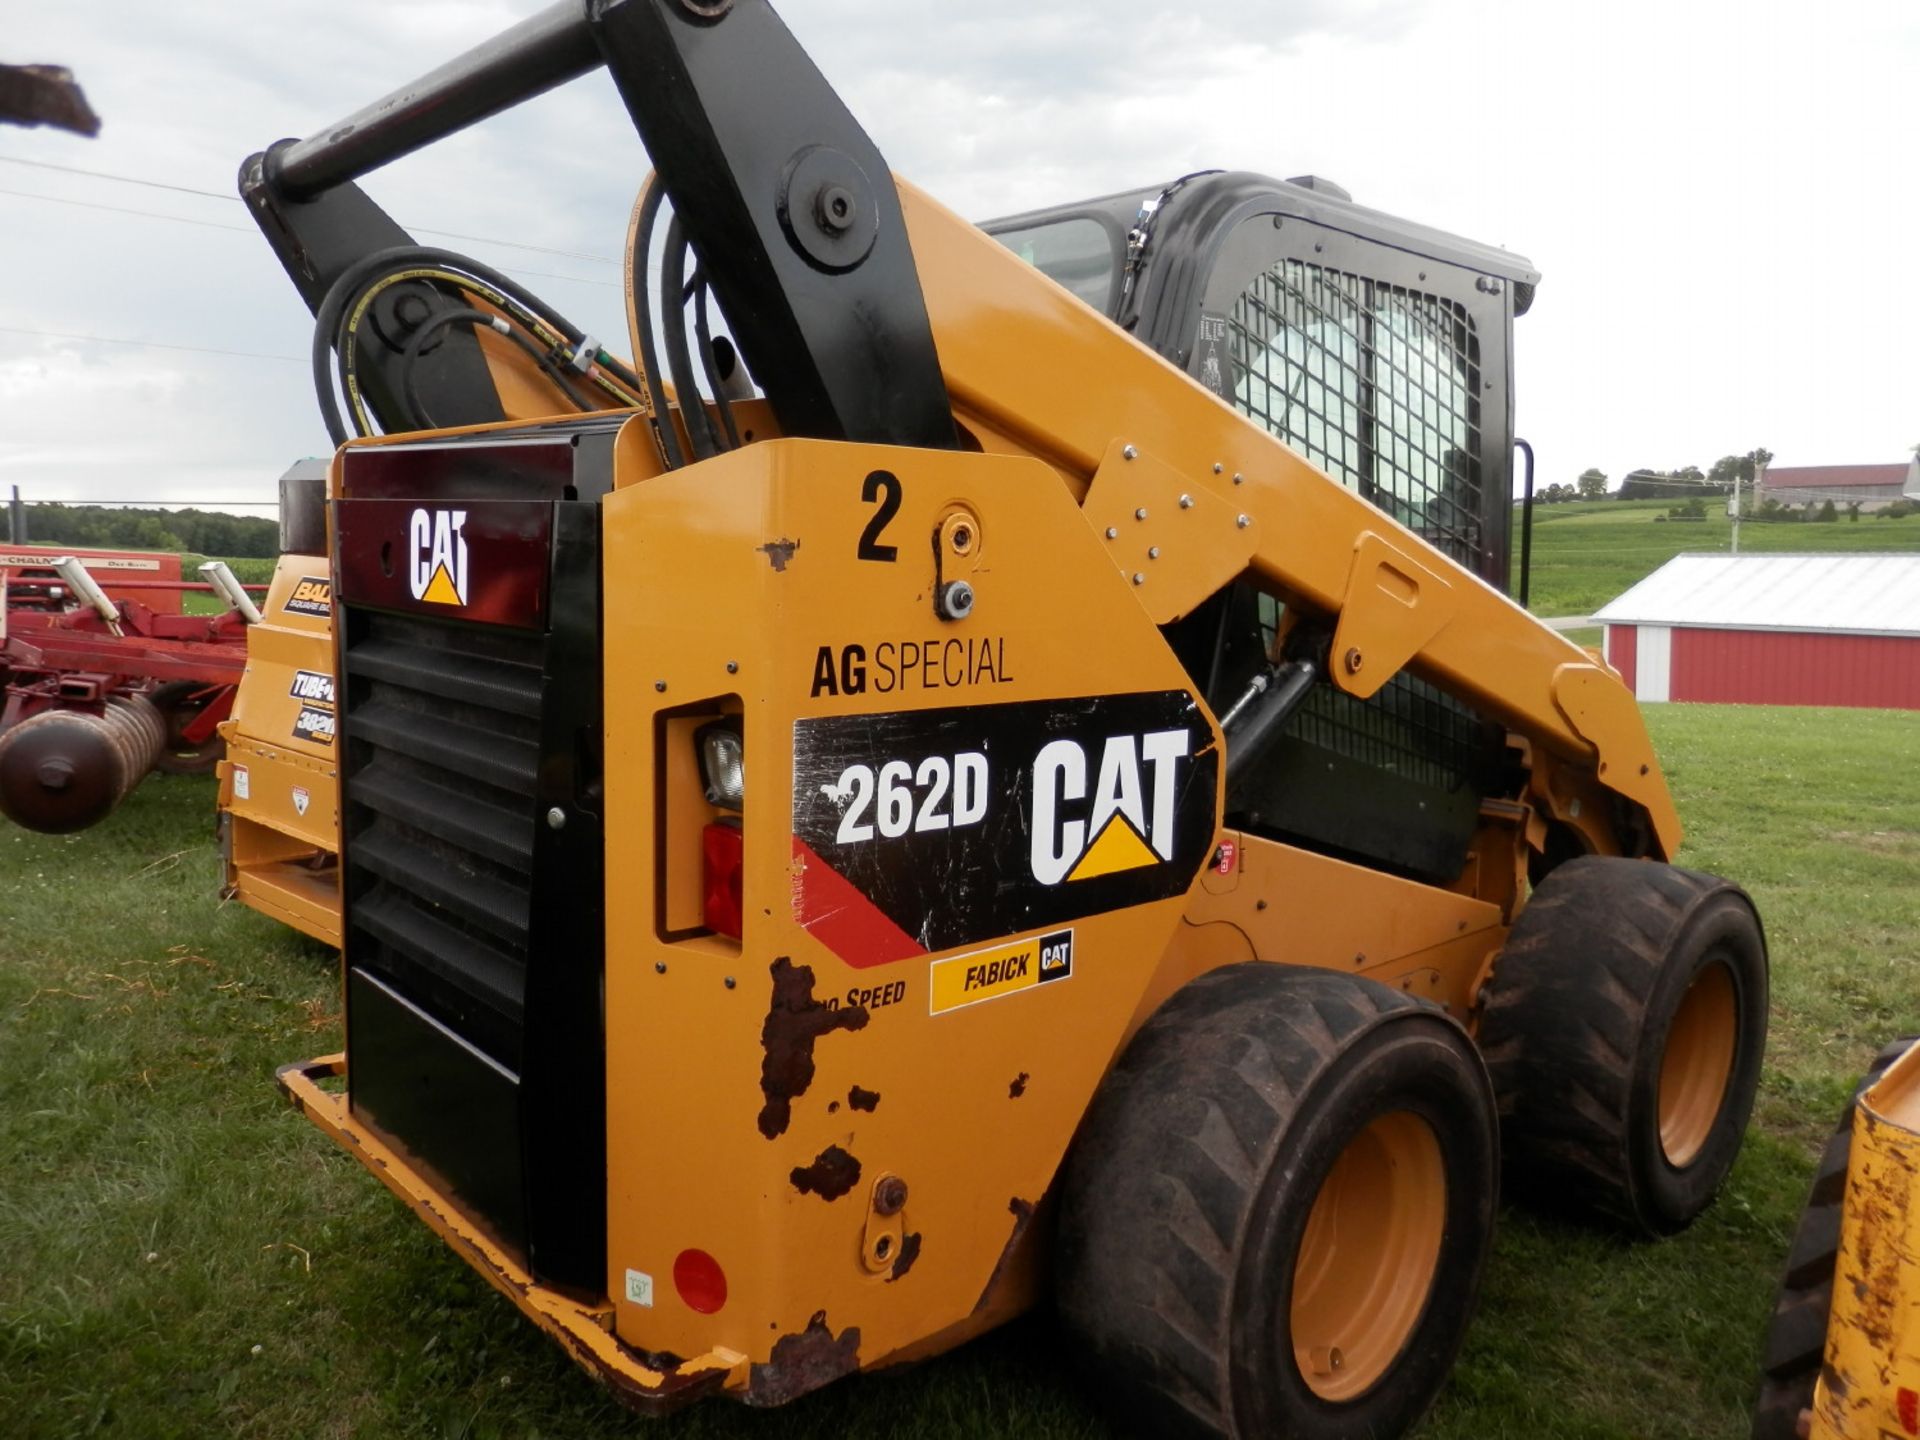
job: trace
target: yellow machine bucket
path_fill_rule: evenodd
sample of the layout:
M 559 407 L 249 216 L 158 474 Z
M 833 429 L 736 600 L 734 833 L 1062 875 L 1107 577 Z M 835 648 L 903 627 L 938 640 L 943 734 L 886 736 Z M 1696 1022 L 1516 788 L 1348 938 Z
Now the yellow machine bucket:
M 1920 1045 L 1903 1055 L 1857 1102 L 1823 1373 L 1816 1387 L 1811 1434 L 1814 1440 L 1881 1440 L 1885 1437 L 1920 1435 Z

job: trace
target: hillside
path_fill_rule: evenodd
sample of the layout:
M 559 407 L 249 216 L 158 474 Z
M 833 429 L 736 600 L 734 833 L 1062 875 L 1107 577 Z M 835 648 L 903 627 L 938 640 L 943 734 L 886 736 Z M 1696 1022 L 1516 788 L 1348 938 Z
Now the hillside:
M 1731 522 L 1712 504 L 1706 521 L 1661 521 L 1673 501 L 1604 501 L 1535 505 L 1530 610 L 1547 617 L 1590 613 L 1681 552 L 1725 552 L 1730 548 Z M 1890 520 L 1867 514 L 1851 522 L 1845 516 L 1827 523 L 1742 523 L 1742 552 L 1920 551 L 1920 515 Z M 1513 594 L 1519 594 L 1520 507 L 1514 507 Z

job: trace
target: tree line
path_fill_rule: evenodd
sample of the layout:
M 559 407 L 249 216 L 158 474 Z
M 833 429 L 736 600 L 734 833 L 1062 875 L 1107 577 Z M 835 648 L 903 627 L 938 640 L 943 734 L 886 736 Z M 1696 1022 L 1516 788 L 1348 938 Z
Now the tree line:
M 1762 447 L 1743 454 L 1723 456 L 1704 472 L 1694 464 L 1662 470 L 1644 466 L 1628 472 L 1612 499 L 1687 499 L 1732 493 L 1737 478 L 1743 487 L 1751 487 L 1759 467 L 1774 458 L 1771 452 Z M 1588 468 L 1572 484 L 1552 483 L 1536 492 L 1536 500 L 1546 503 L 1608 499 L 1609 476 L 1597 468 Z
M 29 544 L 190 552 L 220 557 L 275 558 L 281 553 L 278 519 L 239 516 L 195 509 L 171 510 L 37 503 L 24 506 Z

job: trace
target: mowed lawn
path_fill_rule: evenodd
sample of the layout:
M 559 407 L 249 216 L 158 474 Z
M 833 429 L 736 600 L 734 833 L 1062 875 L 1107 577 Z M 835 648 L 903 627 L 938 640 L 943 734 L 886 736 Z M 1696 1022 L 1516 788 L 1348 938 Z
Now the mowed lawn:
M 156 778 L 103 827 L 68 839 L 0 829 L 0 1432 L 9 1436 L 254 1437 L 951 1436 L 1107 1434 L 1044 1314 L 902 1375 L 856 1378 L 776 1413 L 711 1401 L 652 1429 L 619 1409 L 350 1160 L 277 1100 L 273 1067 L 341 1045 L 331 955 L 241 907 L 218 905 L 210 784 Z M 1767 923 L 1775 965 L 1773 1040 L 1754 1132 L 1726 1194 L 1689 1234 L 1659 1244 L 1629 1243 L 1508 1209 L 1463 1363 L 1421 1436 L 1677 1440 L 1743 1437 L 1762 1325 L 1814 1153 L 1863 1065 L 1887 1037 L 1920 1030 L 1920 723 L 1907 714 L 1670 706 L 1650 716 L 1690 833 L 1684 860 L 1746 882 Z
M 1658 520 L 1678 502 L 1609 500 L 1535 505 L 1529 608 L 1539 616 L 1588 615 L 1680 552 L 1728 552 L 1732 525 L 1724 513 L 1724 497 L 1706 497 L 1707 518 L 1703 521 Z M 1868 513 L 1850 522 L 1843 508 L 1835 522 L 1742 522 L 1740 540 L 1742 552 L 1803 552 L 1920 551 L 1920 514 L 1889 520 Z M 1515 507 L 1512 551 L 1512 594 L 1519 595 L 1520 510 Z

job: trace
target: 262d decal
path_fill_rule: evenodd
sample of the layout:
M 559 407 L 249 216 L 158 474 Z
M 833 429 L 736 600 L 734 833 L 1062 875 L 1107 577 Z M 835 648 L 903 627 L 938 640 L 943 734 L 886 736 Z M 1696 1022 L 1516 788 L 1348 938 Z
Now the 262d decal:
M 1173 691 L 800 720 L 794 724 L 794 913 L 799 922 L 853 966 L 867 966 L 964 945 L 1181 893 L 1206 859 L 1213 832 L 1218 758 L 1207 723 L 1189 694 Z

